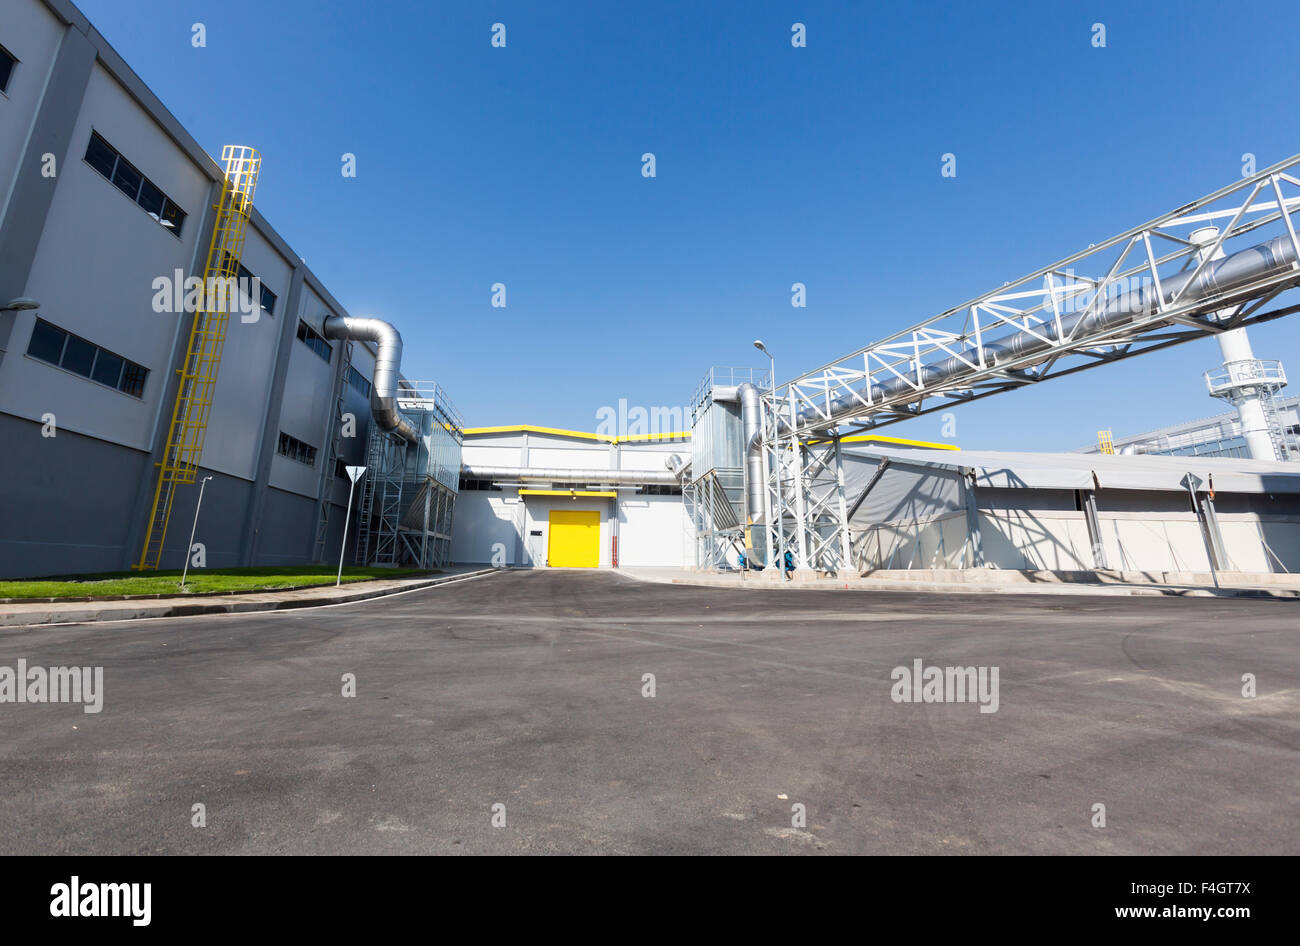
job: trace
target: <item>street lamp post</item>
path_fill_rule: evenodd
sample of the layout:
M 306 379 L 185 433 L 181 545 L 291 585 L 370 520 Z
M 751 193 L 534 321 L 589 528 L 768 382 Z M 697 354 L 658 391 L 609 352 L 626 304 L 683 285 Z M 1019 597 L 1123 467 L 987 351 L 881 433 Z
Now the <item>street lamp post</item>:
M 773 560 L 773 518 L 769 512 L 765 526 L 767 565 L 769 569 L 775 568 L 778 576 L 784 576 L 785 546 L 783 524 L 783 503 L 780 470 L 780 455 L 777 439 L 779 421 L 776 403 L 775 367 L 774 357 L 760 338 L 753 341 L 753 346 L 768 356 L 770 364 L 769 385 L 772 407 L 773 425 L 771 433 L 773 445 L 772 454 L 776 464 L 775 473 L 776 482 L 775 494 L 777 507 L 775 521 L 779 562 Z M 769 491 L 765 483 L 764 494 L 770 504 Z
M 185 553 L 185 562 L 181 584 L 181 588 L 184 589 L 185 584 L 196 532 L 198 519 L 205 487 L 207 481 L 213 479 L 213 476 L 209 475 L 203 478 L 200 485 L 200 493 L 196 507 L 190 540 Z

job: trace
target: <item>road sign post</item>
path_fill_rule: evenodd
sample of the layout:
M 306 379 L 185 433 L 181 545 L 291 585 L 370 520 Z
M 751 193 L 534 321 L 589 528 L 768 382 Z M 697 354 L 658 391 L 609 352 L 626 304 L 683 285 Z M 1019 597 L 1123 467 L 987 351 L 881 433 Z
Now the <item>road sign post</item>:
M 338 572 L 336 578 L 336 587 L 341 586 L 341 575 L 345 553 L 347 536 L 350 519 L 351 504 L 356 483 L 366 471 L 366 466 L 346 466 L 345 468 L 350 480 L 349 494 L 345 517 L 345 521 L 341 543 L 340 558 Z

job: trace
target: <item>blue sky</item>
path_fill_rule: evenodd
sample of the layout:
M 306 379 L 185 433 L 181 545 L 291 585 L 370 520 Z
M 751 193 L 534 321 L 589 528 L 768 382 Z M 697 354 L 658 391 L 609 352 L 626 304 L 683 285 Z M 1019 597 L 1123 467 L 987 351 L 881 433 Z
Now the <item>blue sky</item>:
M 265 157 L 256 200 L 263 212 L 351 313 L 393 320 L 405 339 L 404 373 L 442 382 L 471 425 L 529 423 L 592 430 L 601 405 L 681 405 L 710 365 L 766 365 L 749 341 L 765 338 L 783 381 L 1236 180 L 1246 151 L 1263 167 L 1300 150 L 1300 116 L 1286 98 L 1295 88 L 1295 2 L 1255 2 L 1246 16 L 1221 3 L 898 4 L 738 2 L 734 3 L 328 2 L 317 0 L 79 0 L 82 10 L 210 153 L 229 143 L 256 145 Z M 1101 426 L 1123 435 L 1219 412 L 1200 375 L 1220 361 L 1214 341 L 1205 340 L 960 408 L 956 441 L 967 448 L 1053 450 L 1090 444 Z M 1257 356 L 1299 365 L 1299 316 L 1251 330 Z M 936 414 L 882 432 L 938 440 Z M 791 283 L 807 284 L 808 308 L 790 307 Z M 791 48 L 793 22 L 807 24 L 808 48 Z M 507 284 L 507 308 L 489 305 L 494 282 Z M 190 46 L 192 23 L 207 25 L 207 48 Z M 642 153 L 657 155 L 657 178 L 640 176 Z M 507 48 L 491 48 L 492 23 L 506 24 Z M 957 155 L 957 178 L 940 177 L 943 153 Z M 342 153 L 357 155 L 357 178 L 340 175 Z M 1107 48 L 1091 47 L 1094 22 L 1107 25 Z

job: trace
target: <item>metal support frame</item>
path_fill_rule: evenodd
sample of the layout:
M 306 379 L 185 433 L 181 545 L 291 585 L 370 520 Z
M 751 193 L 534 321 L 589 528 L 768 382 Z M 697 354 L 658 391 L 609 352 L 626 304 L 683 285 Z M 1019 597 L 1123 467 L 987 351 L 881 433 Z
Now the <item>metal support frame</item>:
M 1197 494 L 1197 511 L 1206 539 L 1207 549 L 1210 553 L 1212 569 L 1216 571 L 1230 570 L 1231 566 L 1215 509 L 1212 492 L 1203 490 Z
M 986 566 L 975 484 L 975 470 L 963 469 L 962 474 L 962 487 L 967 525 L 967 554 L 963 557 L 969 560 L 969 567 L 980 568 Z
M 734 389 L 744 382 L 760 387 L 768 383 L 767 377 L 758 377 L 752 369 L 715 367 L 708 371 L 690 400 L 692 416 L 692 460 L 687 478 L 682 483 L 683 504 L 691 516 L 695 537 L 695 566 L 697 570 L 720 571 L 735 568 L 733 559 L 746 554 L 747 529 L 743 525 L 756 517 L 756 510 L 750 510 L 745 489 L 744 446 L 733 464 L 718 465 L 711 451 L 713 446 L 705 432 L 709 425 L 708 410 L 714 409 L 713 392 L 715 387 Z
M 317 522 L 312 561 L 324 564 L 328 557 L 332 557 L 332 551 L 326 548 L 333 486 L 336 479 L 335 470 L 340 453 L 344 415 L 346 411 L 345 396 L 348 373 L 352 363 L 352 341 L 345 339 L 340 347 L 340 361 L 333 379 L 332 402 L 334 406 L 331 431 L 327 440 L 328 448 L 325 465 L 322 471 L 317 500 Z
M 1089 538 L 1092 549 L 1093 565 L 1095 569 L 1109 569 L 1109 565 L 1099 521 L 1095 490 L 1082 490 L 1082 501 Z
M 419 443 L 411 444 L 371 423 L 367 447 L 367 471 L 359 516 L 356 563 L 370 566 L 432 568 L 450 563 L 451 533 L 461 460 L 459 449 L 463 439 L 463 420 L 443 391 L 434 383 L 401 381 L 397 398 L 398 406 L 411 425 L 425 434 Z M 439 441 L 439 429 L 449 437 L 455 453 L 442 458 L 428 455 L 428 444 Z
M 1300 283 L 1300 264 L 1295 263 L 1222 292 L 1188 293 L 1188 289 L 1212 262 L 1189 232 L 1210 222 L 1227 219 L 1213 250 L 1232 240 L 1237 250 L 1278 238 L 1300 259 L 1300 244 L 1292 217 L 1300 211 L 1299 155 L 1049 266 L 786 383 L 776 393 L 794 430 L 782 425 L 781 436 L 805 436 L 837 428 L 841 435 L 866 431 L 1020 387 L 1286 314 L 1295 308 L 1260 312 L 1275 297 Z M 1143 304 L 1133 317 L 1118 325 L 1069 320 L 1070 313 L 1094 314 L 1129 291 Z M 1034 338 L 1041 344 L 1023 355 L 995 350 L 1010 332 Z M 964 368 L 959 373 L 926 371 L 953 358 Z M 1245 203 L 1228 206 L 1246 191 Z M 1093 270 L 1096 276 L 1078 275 L 1077 270 Z
M 770 541 L 781 549 L 793 545 L 797 567 L 836 572 L 843 560 L 840 530 L 847 532 L 847 519 L 827 514 L 828 491 L 820 473 L 826 465 L 823 453 L 843 438 L 1025 386 L 1290 314 L 1300 305 L 1268 306 L 1300 284 L 1300 239 L 1293 219 L 1300 209 L 1300 159 L 1298 155 L 1125 232 L 772 389 L 764 394 L 764 456 L 767 463 Z M 1273 252 L 1273 263 L 1220 285 L 1209 269 L 1218 250 L 1231 241 L 1234 253 L 1269 243 L 1259 258 Z M 1209 222 L 1222 228 L 1209 251 L 1190 234 Z

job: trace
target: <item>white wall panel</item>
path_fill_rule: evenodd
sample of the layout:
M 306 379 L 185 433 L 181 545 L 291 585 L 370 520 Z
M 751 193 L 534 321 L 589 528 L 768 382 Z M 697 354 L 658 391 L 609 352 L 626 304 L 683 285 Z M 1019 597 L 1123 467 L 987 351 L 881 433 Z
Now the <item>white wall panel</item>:
M 25 356 L 35 316 L 30 312 L 18 313 L 0 386 L 0 402 L 12 413 L 34 419 L 52 411 L 64 428 L 148 451 L 182 320 L 180 314 L 153 312 L 154 280 L 179 268 L 188 275 L 209 191 L 209 180 L 98 63 L 91 72 L 87 92 L 34 261 L 27 292 L 41 301 L 40 317 L 151 370 L 142 401 Z M 162 227 L 82 159 L 93 126 L 188 213 L 181 240 Z M 70 278 L 69 261 L 75 261 L 76 278 Z
M 619 499 L 619 566 L 668 566 L 679 567 L 684 566 L 683 533 L 689 526 L 681 496 L 636 496 L 629 493 Z
M 0 94 L 0 219 L 2 219 L 10 198 L 20 160 L 28 139 L 65 27 L 40 3 L 30 0 L 0 3 L 0 43 L 19 61 L 12 71 L 7 90 Z

